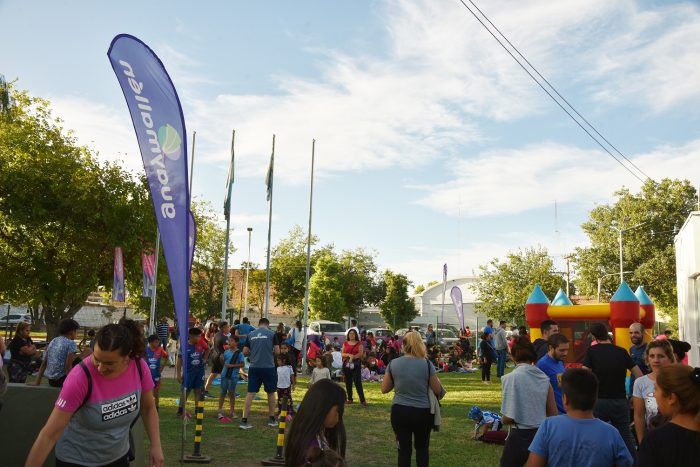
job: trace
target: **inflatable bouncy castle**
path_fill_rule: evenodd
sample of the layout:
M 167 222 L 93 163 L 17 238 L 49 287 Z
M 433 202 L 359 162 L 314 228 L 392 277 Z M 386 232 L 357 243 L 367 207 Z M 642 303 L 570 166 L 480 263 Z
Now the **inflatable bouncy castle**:
M 537 284 L 525 304 L 525 318 L 530 330 L 530 334 L 533 341 L 541 336 L 540 326 L 543 321 L 550 319 L 558 323 L 560 333 L 566 335 L 571 342 L 567 363 L 581 363 L 591 340 L 588 330 L 593 322 L 605 322 L 612 331 L 612 339 L 615 344 L 628 350 L 632 344 L 629 337 L 629 326 L 635 322 L 640 322 L 646 330 L 652 329 L 655 322 L 655 309 L 654 304 L 641 286 L 633 293 L 627 283 L 623 281 L 611 299 L 609 303 L 603 303 L 580 305 L 573 305 L 561 288 L 552 303 Z M 645 341 L 651 340 L 651 333 L 646 332 Z

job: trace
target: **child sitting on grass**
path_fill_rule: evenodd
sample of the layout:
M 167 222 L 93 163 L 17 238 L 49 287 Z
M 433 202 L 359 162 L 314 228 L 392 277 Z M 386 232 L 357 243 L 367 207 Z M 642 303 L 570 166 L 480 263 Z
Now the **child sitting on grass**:
M 621 436 L 616 428 L 593 416 L 593 408 L 596 402 L 598 390 L 598 381 L 596 375 L 588 370 L 580 368 L 572 368 L 563 373 L 561 384 L 566 414 L 547 418 L 540 426 L 529 448 L 530 453 L 526 467 L 543 467 L 547 465 L 562 467 L 616 466 L 621 467 L 632 466 L 634 461 Z

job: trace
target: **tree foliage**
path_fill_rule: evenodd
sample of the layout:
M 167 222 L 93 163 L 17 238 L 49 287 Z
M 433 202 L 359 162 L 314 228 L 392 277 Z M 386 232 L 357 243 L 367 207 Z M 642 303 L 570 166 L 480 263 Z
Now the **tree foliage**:
M 317 259 L 314 273 L 310 280 L 309 293 L 309 316 L 313 319 L 325 319 L 333 321 L 343 321 L 343 317 L 349 315 L 349 310 L 348 305 L 343 295 L 344 286 L 343 282 L 341 265 L 332 253 L 329 252 Z
M 94 153 L 84 146 L 78 146 L 72 134 L 61 127 L 61 120 L 52 116 L 48 101 L 14 90 L 10 85 L 12 105 L 0 128 L 0 263 L 4 266 L 0 278 L 0 298 L 16 303 L 25 303 L 35 310 L 41 306 L 50 336 L 54 335 L 59 320 L 72 316 L 82 307 L 90 292 L 97 290 L 99 284 L 111 283 L 114 247 L 121 246 L 125 257 L 140 257 L 144 235 L 155 231 L 155 222 L 144 179 L 138 179 L 115 164 L 98 161 Z
M 639 224 L 643 225 L 622 234 L 623 252 L 623 269 L 631 272 L 624 279 L 633 287 L 643 285 L 659 310 L 673 317 L 677 316 L 677 305 L 674 246 L 673 240 L 697 202 L 695 190 L 689 181 L 664 179 L 659 183 L 649 180 L 642 187 L 640 193 L 631 193 L 626 187 L 615 193 L 616 199 L 612 204 L 598 206 L 591 211 L 588 221 L 583 224 L 582 228 L 590 240 L 590 246 L 576 249 L 575 263 L 577 274 L 577 287 L 582 293 L 595 296 L 599 277 L 619 271 L 619 252 L 618 233 L 612 227 L 625 229 Z M 602 279 L 601 299 L 609 299 L 619 285 L 619 276 L 613 275 Z
M 376 276 L 377 268 L 372 255 L 360 248 L 355 250 L 345 250 L 337 255 L 331 250 L 318 259 L 314 273 L 310 281 L 310 307 L 315 318 L 336 321 L 342 321 L 345 316 L 357 317 L 364 307 L 373 304 L 377 304 L 383 299 L 384 294 Z
M 273 249 L 271 255 L 271 282 L 274 286 L 276 304 L 283 307 L 288 313 L 298 313 L 303 310 L 306 284 L 306 266 L 307 234 L 297 225 L 289 232 L 288 236 L 280 241 Z M 311 242 L 312 249 L 311 262 L 311 274 L 315 269 L 315 265 L 318 258 L 332 251 L 332 246 L 326 246 L 314 249 L 313 247 L 318 244 L 319 240 L 317 236 L 312 235 Z
M 524 319 L 525 302 L 536 284 L 540 285 L 545 293 L 551 300 L 562 285 L 562 278 L 555 273 L 553 261 L 545 248 L 541 247 L 523 249 L 509 253 L 504 261 L 495 258 L 485 265 L 479 266 L 479 272 L 477 279 L 471 287 L 477 295 L 479 303 L 475 307 L 476 311 L 494 319 L 501 319 L 509 321 Z
M 383 275 L 381 288 L 385 290 L 385 296 L 379 305 L 380 313 L 384 320 L 394 330 L 404 327 L 409 322 L 414 319 L 418 312 L 414 301 L 408 295 L 408 288 L 411 284 L 405 275 L 386 270 Z

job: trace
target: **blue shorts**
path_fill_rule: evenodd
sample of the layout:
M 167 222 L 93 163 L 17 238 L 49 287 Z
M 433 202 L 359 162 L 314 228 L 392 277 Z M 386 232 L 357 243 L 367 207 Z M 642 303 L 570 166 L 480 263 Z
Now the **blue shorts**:
M 275 367 L 267 368 L 258 368 L 250 367 L 248 375 L 248 393 L 257 393 L 260 389 L 261 385 L 264 385 L 264 389 L 267 394 L 276 392 L 277 386 L 277 372 Z
M 188 372 L 186 378 L 183 382 L 184 388 L 188 391 L 194 389 L 199 389 L 203 388 L 204 384 L 204 371 L 198 371 L 196 372 Z
M 235 392 L 236 386 L 239 380 L 239 376 L 238 375 L 228 378 L 220 378 L 220 385 L 221 395 L 225 396 L 229 392 L 232 396 Z

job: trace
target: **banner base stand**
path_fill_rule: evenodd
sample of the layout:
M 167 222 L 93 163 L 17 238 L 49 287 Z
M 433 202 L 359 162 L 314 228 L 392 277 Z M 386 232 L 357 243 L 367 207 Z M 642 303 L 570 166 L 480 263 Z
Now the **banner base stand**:
M 186 463 L 205 464 L 209 464 L 211 461 L 211 457 L 202 455 L 187 455 L 183 457 L 183 462 Z
M 261 461 L 262 466 L 284 466 L 285 462 L 283 457 L 271 457 Z

